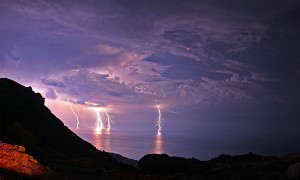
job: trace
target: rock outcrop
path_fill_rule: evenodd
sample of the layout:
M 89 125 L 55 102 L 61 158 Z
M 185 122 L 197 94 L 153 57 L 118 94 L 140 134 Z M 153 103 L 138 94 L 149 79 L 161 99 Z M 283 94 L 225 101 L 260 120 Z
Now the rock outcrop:
M 149 173 L 169 175 L 188 170 L 190 168 L 196 165 L 200 162 L 199 161 L 195 159 L 187 159 L 179 157 L 171 157 L 166 154 L 148 154 L 141 158 L 138 162 L 138 166 L 144 171 Z
M 300 179 L 300 162 L 296 163 L 294 163 L 290 165 L 289 166 L 287 171 L 287 175 L 289 179 Z
M 290 154 L 283 155 L 281 158 L 285 163 L 290 164 L 298 162 L 300 162 L 300 153 L 288 153 Z
M 288 179 L 300 179 L 300 153 L 290 153 L 285 155 L 284 155 L 280 158 L 286 163 L 288 167 L 287 172 Z
M 0 168 L 4 169 L 10 173 L 32 177 L 48 176 L 52 173 L 51 172 L 50 168 L 41 164 L 35 159 L 31 156 L 25 153 L 25 148 L 21 146 L 8 144 L 1 141 L 0 142 Z
M 248 180 L 258 179 L 261 180 L 283 180 L 287 179 L 287 167 L 285 163 L 280 158 L 273 156 L 261 156 L 250 153 L 249 154 L 233 156 L 227 155 L 221 155 L 218 157 L 208 161 L 201 161 L 194 159 L 189 159 L 174 157 L 170 157 L 167 155 L 147 155 L 140 159 L 138 164 L 142 171 L 149 174 L 154 174 L 159 175 L 165 178 L 180 179 L 207 179 L 230 180 L 241 180 L 239 179 Z M 298 166 L 291 169 L 291 172 L 296 173 Z

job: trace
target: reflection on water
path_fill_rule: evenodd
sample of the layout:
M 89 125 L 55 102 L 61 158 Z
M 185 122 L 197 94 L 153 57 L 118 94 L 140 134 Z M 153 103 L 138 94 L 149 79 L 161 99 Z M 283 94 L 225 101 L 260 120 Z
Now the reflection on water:
M 144 156 L 144 155 L 153 153 L 158 154 L 166 153 L 167 154 L 175 155 L 184 151 L 180 148 L 179 149 L 177 145 L 180 138 L 176 137 L 176 142 L 174 137 L 167 134 L 153 134 L 153 132 L 135 131 L 126 131 L 110 129 L 110 131 L 104 129 L 101 131 L 96 131 L 93 129 L 71 129 L 82 138 L 87 141 L 94 145 L 97 149 L 106 151 L 107 152 L 112 152 L 117 153 L 130 158 L 138 160 Z M 185 144 L 181 142 L 180 144 Z M 184 147 L 183 145 L 179 147 Z
M 95 131 L 93 131 L 93 135 L 92 142 L 91 142 L 96 148 L 100 150 L 104 150 L 108 152 L 112 151 L 111 150 L 110 145 L 110 131 L 108 129 L 104 129 L 100 131 L 99 130 Z
M 110 150 L 117 148 L 115 147 L 111 147 L 111 141 L 114 137 L 111 135 L 109 130 L 105 129 L 104 129 L 100 131 L 93 131 L 92 135 L 91 142 L 97 149 L 102 150 L 109 152 L 113 152 Z M 164 153 L 163 144 L 163 136 L 161 133 L 157 133 L 154 138 L 154 144 L 152 145 L 153 149 L 153 152 L 151 153 L 160 154 Z
M 152 153 L 158 154 L 162 154 L 164 150 L 163 149 L 163 138 L 161 133 L 160 132 L 156 134 L 154 144 L 154 152 Z

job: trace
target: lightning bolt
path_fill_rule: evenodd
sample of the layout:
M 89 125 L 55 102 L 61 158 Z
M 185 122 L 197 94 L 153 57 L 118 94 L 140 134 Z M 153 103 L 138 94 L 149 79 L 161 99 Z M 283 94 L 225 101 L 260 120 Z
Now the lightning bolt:
M 162 120 L 161 110 L 161 106 L 159 105 L 156 106 L 156 107 L 158 111 L 158 117 L 156 123 L 156 127 L 158 127 L 157 133 L 160 134 L 161 134 L 162 130 L 162 122 L 163 118 Z
M 111 128 L 111 121 L 112 123 L 111 118 L 105 109 L 103 111 L 104 115 L 105 113 L 107 124 L 107 130 L 110 130 Z
M 143 93 L 147 88 L 148 90 L 149 85 L 150 84 L 146 85 L 142 85 L 138 87 L 139 86 L 135 87 L 135 90 L 140 93 Z
M 80 124 L 78 116 L 74 110 L 72 104 L 74 103 L 70 103 L 70 107 L 76 118 L 77 123 L 76 124 L 76 129 L 79 129 L 79 122 Z
M 93 108 L 96 113 L 97 118 L 96 121 L 95 126 L 96 124 L 96 132 L 102 133 L 100 132 L 104 129 L 105 129 L 109 131 L 111 129 L 111 125 L 112 121 L 111 118 L 108 113 L 106 109 L 102 107 L 95 107 Z M 106 128 L 104 128 L 104 124 L 106 121 Z
M 101 115 L 101 108 L 94 108 L 94 109 L 96 113 L 96 117 L 97 117 L 95 125 L 96 125 L 96 132 L 101 132 L 103 129 L 103 121 Z

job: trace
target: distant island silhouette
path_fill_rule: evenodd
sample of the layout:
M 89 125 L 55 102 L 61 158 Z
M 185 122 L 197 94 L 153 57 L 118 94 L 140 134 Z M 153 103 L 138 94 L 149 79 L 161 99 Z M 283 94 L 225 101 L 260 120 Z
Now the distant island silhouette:
M 56 117 L 51 112 L 44 104 L 44 99 L 41 94 L 34 92 L 31 87 L 25 87 L 12 80 L 5 78 L 0 78 L 0 179 L 21 179 L 25 178 L 58 179 L 219 179 L 239 179 L 248 180 L 260 179 L 264 180 L 271 179 L 300 179 L 300 153 L 288 154 L 282 157 L 270 156 L 262 156 L 251 153 L 243 155 L 229 156 L 231 155 L 221 155 L 208 161 L 202 161 L 194 158 L 190 159 L 179 157 L 171 157 L 165 154 L 150 154 L 143 157 L 137 162 L 118 154 L 97 150 L 94 146 L 80 138 L 67 127 Z

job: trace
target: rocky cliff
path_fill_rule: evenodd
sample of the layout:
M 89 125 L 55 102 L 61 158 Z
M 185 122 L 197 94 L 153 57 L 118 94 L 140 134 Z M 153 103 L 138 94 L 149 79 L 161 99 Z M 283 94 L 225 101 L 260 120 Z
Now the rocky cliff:
M 15 175 L 23 175 L 29 177 L 35 177 L 35 178 L 39 177 L 50 176 L 52 172 L 51 172 L 50 168 L 41 164 L 35 159 L 31 156 L 25 153 L 25 148 L 21 146 L 8 144 L 4 143 L 0 140 L 0 168 L 5 172 L 8 174 Z

